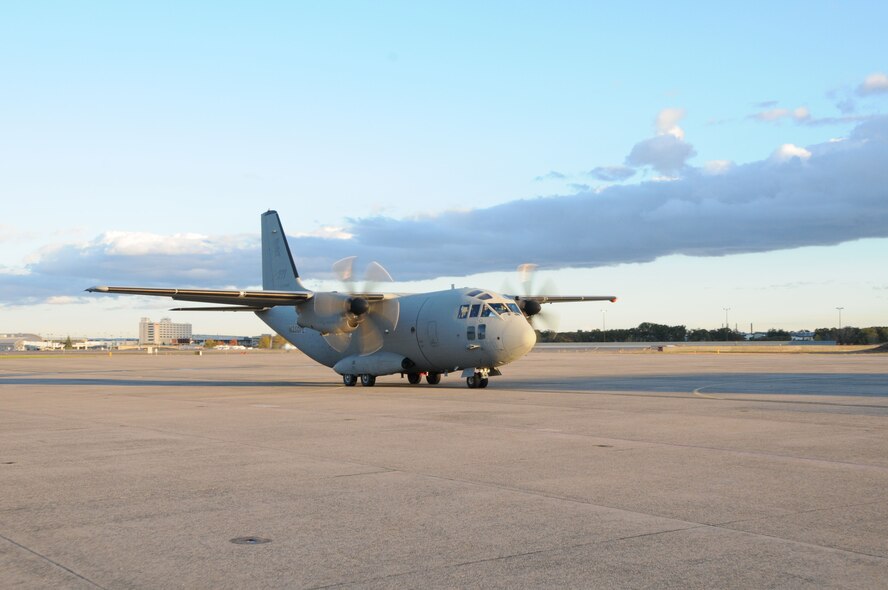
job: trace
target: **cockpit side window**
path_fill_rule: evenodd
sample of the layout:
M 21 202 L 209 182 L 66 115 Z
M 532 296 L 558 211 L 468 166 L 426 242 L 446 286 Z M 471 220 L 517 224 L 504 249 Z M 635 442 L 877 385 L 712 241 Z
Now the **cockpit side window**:
M 481 313 L 481 317 L 489 317 L 493 312 L 493 311 L 488 305 L 484 305 L 482 310 Z
M 521 313 L 520 309 L 517 304 L 513 303 L 508 303 L 508 308 L 513 312 L 520 315 Z
M 460 306 L 458 314 L 458 319 L 463 319 L 467 317 L 469 312 L 469 307 L 471 307 L 467 304 L 465 304 Z
M 480 311 L 481 305 L 482 304 L 475 304 L 471 305 L 470 317 L 474 318 L 478 316 Z

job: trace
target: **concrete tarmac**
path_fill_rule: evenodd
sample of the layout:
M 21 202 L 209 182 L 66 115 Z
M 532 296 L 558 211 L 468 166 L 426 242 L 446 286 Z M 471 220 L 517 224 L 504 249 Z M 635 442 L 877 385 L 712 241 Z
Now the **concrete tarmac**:
M 297 353 L 0 357 L 0 588 L 542 588 L 888 588 L 888 355 L 660 354 L 567 351 L 534 352 L 509 367 L 484 390 L 469 390 L 458 376 L 445 377 L 439 386 L 411 386 L 396 376 L 380 378 L 374 388 L 344 387 L 337 375 Z

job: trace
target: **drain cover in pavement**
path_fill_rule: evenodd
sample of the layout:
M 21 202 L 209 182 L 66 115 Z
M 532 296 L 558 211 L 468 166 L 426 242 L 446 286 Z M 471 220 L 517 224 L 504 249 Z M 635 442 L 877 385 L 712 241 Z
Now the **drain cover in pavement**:
M 240 537 L 236 538 L 230 540 L 230 542 L 235 544 L 252 545 L 263 544 L 271 542 L 271 539 L 264 538 L 252 536 L 248 536 L 244 537 Z

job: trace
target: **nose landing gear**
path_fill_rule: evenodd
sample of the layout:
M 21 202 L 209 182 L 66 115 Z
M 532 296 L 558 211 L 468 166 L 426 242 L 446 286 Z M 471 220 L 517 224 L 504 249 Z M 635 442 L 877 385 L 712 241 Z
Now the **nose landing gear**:
M 489 382 L 488 377 L 484 377 L 482 373 L 475 373 L 466 379 L 468 388 L 486 388 Z

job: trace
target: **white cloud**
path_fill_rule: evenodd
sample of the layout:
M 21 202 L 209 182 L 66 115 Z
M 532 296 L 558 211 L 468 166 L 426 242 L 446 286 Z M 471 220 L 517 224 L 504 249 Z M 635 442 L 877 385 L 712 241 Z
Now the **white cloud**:
M 869 75 L 858 87 L 857 92 L 860 95 L 866 95 L 879 94 L 888 92 L 888 75 L 882 72 L 878 72 Z
M 678 126 L 678 122 L 685 117 L 686 111 L 681 108 L 664 108 L 659 113 L 656 120 L 656 129 L 658 135 L 672 135 L 682 141 L 685 135 L 683 130 Z
M 323 226 L 317 230 L 310 232 L 301 232 L 293 235 L 300 237 L 316 237 L 328 239 L 336 239 L 347 240 L 353 238 L 353 234 L 345 230 L 345 228 L 336 226 Z
M 100 236 L 99 243 L 103 245 L 109 254 L 127 256 L 137 256 L 151 254 L 204 254 L 213 252 L 215 248 L 206 236 L 192 233 L 168 235 L 140 232 L 109 231 Z
M 780 146 L 773 152 L 770 158 L 772 161 L 779 162 L 785 162 L 795 158 L 802 160 L 808 160 L 812 155 L 810 151 L 804 148 L 788 143 Z
M 67 305 L 88 303 L 90 299 L 86 297 L 76 297 L 64 295 L 62 296 L 51 296 L 45 299 L 44 303 L 51 305 Z

